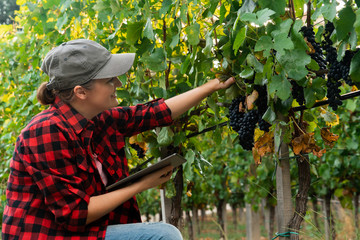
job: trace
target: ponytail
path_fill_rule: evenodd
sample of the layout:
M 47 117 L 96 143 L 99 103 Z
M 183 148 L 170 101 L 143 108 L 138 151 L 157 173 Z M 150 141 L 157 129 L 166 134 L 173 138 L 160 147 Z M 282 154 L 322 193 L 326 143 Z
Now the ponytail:
M 57 96 L 64 102 L 68 104 L 71 102 L 74 97 L 74 88 L 69 89 L 61 90 L 60 91 L 55 89 L 51 90 L 48 90 L 46 86 L 47 85 L 46 81 L 39 86 L 39 87 L 37 91 L 37 98 L 39 102 L 43 105 L 46 105 L 53 104 L 55 100 L 56 96 Z M 91 80 L 86 83 L 81 85 L 84 88 L 90 90 L 94 87 L 94 80 Z
M 44 105 L 48 105 L 54 103 L 55 99 L 55 95 L 53 91 L 54 90 L 48 90 L 46 86 L 47 85 L 46 81 L 39 86 L 39 87 L 37 91 L 37 98 L 40 103 L 40 104 Z

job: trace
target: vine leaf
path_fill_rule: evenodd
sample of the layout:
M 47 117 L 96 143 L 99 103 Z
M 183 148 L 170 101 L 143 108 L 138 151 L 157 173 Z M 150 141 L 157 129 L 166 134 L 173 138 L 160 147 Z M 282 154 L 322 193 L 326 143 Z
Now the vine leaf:
M 317 145 L 316 144 L 314 137 L 314 133 L 304 133 L 299 136 L 294 138 L 291 142 L 291 144 L 293 151 L 295 155 L 299 155 L 306 154 L 312 152 L 315 156 L 320 157 L 326 152 L 326 149 L 322 149 Z
M 200 25 L 198 23 L 194 23 L 196 24 L 191 25 L 186 28 L 185 27 L 185 31 L 188 36 L 188 41 L 192 46 L 197 45 L 200 41 L 199 37 L 200 31 Z
M 261 164 L 261 158 L 267 154 L 268 153 L 273 153 L 274 151 L 274 136 L 273 132 L 266 132 L 266 133 L 259 137 L 260 138 L 256 141 L 252 150 L 254 160 L 257 165 Z
M 273 15 L 276 13 L 272 10 L 267 8 L 264 9 L 259 11 L 255 13 L 250 13 L 248 12 L 243 14 L 240 18 L 242 21 L 246 21 L 254 23 L 260 26 L 261 26 L 271 18 L 269 17 Z
M 243 28 L 237 33 L 233 46 L 234 54 L 236 55 L 239 48 L 240 48 L 244 41 L 246 37 L 246 34 L 247 28 L 245 27 Z
M 269 82 L 269 93 L 271 94 L 276 93 L 276 94 L 281 100 L 285 100 L 289 98 L 291 93 L 291 88 L 292 88 L 291 84 L 288 79 L 283 75 L 285 74 L 281 74 L 273 76 L 271 82 Z
M 351 62 L 349 74 L 350 74 L 352 80 L 356 82 L 360 82 L 360 51 L 358 51 L 354 56 Z
M 127 27 L 127 32 L 126 43 L 130 44 L 128 45 L 133 45 L 137 42 L 140 37 L 144 27 L 145 23 L 144 21 L 140 21 L 142 22 L 129 23 Z
M 335 146 L 334 145 L 334 141 L 335 142 L 338 140 L 339 136 L 330 132 L 330 128 L 328 127 L 326 128 L 322 128 L 321 131 L 321 136 L 324 141 L 325 144 L 331 147 Z
M 336 23 L 336 28 L 337 36 L 338 40 L 342 40 L 346 37 L 347 37 L 350 32 L 352 31 L 354 23 L 356 19 L 356 16 L 351 6 L 348 5 L 348 6 L 343 9 L 339 12 L 339 19 Z

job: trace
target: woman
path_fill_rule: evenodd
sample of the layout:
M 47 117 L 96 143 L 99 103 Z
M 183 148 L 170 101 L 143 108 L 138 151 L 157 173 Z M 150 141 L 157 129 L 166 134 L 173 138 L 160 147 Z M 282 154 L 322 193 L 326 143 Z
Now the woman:
M 145 177 L 129 186 L 110 192 L 105 191 L 105 187 L 128 175 L 128 168 L 124 150 L 124 138 L 156 127 L 170 125 L 174 119 L 195 105 L 214 91 L 230 86 L 235 81 L 231 78 L 224 83 L 214 79 L 199 87 L 167 100 L 160 99 L 132 107 L 117 107 L 116 88 L 121 87 L 121 83 L 117 77 L 127 72 L 133 64 L 135 54 L 113 54 L 94 41 L 79 39 L 64 43 L 50 51 L 45 58 L 41 68 L 49 77 L 50 82 L 41 84 L 37 96 L 40 103 L 46 105 L 50 104 L 50 108 L 35 116 L 23 130 L 17 140 L 14 154 L 10 164 L 11 171 L 6 192 L 8 201 L 4 211 L 2 230 L 3 239 L 175 239 L 182 239 L 180 232 L 171 225 L 162 223 L 150 224 L 141 223 L 140 215 L 135 197 L 136 194 L 164 183 L 170 179 L 172 167 L 167 167 Z

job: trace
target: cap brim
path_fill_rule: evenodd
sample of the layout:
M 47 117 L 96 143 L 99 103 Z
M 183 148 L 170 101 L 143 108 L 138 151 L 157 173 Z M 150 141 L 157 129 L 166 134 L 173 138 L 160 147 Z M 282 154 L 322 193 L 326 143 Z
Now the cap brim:
M 125 53 L 121 54 L 112 54 L 111 58 L 110 59 L 105 65 L 93 78 L 94 79 L 99 79 L 115 77 L 125 74 L 126 72 L 130 70 L 131 66 L 132 66 L 135 58 L 135 53 Z

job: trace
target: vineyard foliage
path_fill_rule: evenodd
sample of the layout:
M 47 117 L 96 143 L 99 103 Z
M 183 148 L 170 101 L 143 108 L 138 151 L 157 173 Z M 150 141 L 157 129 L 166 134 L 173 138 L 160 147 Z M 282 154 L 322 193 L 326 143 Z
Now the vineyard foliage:
M 320 169 L 315 173 L 331 178 L 334 172 L 328 172 L 328 161 L 337 167 L 360 169 L 355 158 L 345 156 L 355 153 L 358 145 L 356 121 L 350 125 L 338 125 L 340 121 L 350 121 L 356 118 L 357 100 L 349 100 L 352 104 L 339 104 L 339 94 L 356 90 L 360 80 L 360 53 L 357 49 L 360 37 L 360 0 L 342 2 L 326 0 L 309 1 L 301 0 L 245 0 L 241 1 L 223 0 L 155 0 L 126 1 L 98 0 L 79 1 L 65 0 L 28 1 L 18 0 L 20 7 L 15 19 L 15 25 L 0 25 L 0 112 L 0 154 L 1 160 L 0 177 L 2 181 L 1 194 L 4 202 L 4 190 L 9 171 L 8 165 L 11 158 L 17 136 L 32 116 L 43 109 L 36 100 L 36 87 L 48 78 L 39 69 L 42 59 L 49 50 L 63 42 L 77 38 L 86 38 L 97 41 L 114 53 L 135 52 L 137 57 L 133 68 L 120 79 L 124 87 L 117 91 L 121 105 L 130 105 L 158 98 L 168 98 L 198 86 L 215 77 L 221 79 L 233 76 L 237 81 L 231 88 L 213 94 L 175 121 L 173 126 L 137 135 L 131 142 L 142 146 L 146 151 L 146 158 L 160 156 L 159 148 L 170 145 L 177 147 L 188 160 L 184 167 L 184 174 L 187 184 L 193 182 L 209 168 L 214 167 L 214 171 L 208 173 L 217 176 L 219 168 L 226 165 L 233 168 L 217 182 L 209 182 L 209 188 L 222 197 L 231 192 L 242 194 L 244 189 L 235 189 L 236 184 L 242 187 L 241 179 L 246 177 L 253 181 L 249 188 L 256 189 L 257 183 L 248 173 L 254 160 L 258 165 L 267 155 L 271 157 L 280 141 L 288 142 L 295 154 L 315 153 L 314 163 L 319 163 Z M 233 99 L 240 96 L 244 99 L 236 105 L 242 117 L 256 110 L 256 120 L 249 129 L 253 129 L 250 141 L 251 145 L 245 148 L 239 147 L 240 133 L 227 126 L 217 128 L 208 135 L 189 138 L 189 134 L 195 133 L 229 120 L 229 107 Z M 294 107 L 304 104 L 309 109 L 317 102 L 328 98 L 335 104 L 303 111 L 293 111 Z M 134 166 L 145 159 L 137 157 L 133 149 L 127 151 L 130 165 Z M 274 166 L 270 161 L 272 171 L 264 167 L 257 170 L 263 179 L 271 177 Z M 224 193 L 215 185 L 225 181 L 229 186 Z M 276 130 L 278 125 L 285 126 L 286 131 L 284 140 L 280 138 L 282 133 Z M 256 122 L 261 122 L 269 125 L 260 131 Z M 344 150 L 331 150 L 338 141 Z M 270 193 L 257 188 L 259 195 L 263 197 Z M 280 114 L 286 116 L 287 121 L 279 121 Z M 326 29 L 326 24 L 332 24 L 333 30 Z M 341 68 L 342 76 L 333 75 Z M 336 125 L 346 128 L 338 131 Z M 333 156 L 324 160 L 324 154 Z M 348 171 L 351 176 L 356 177 L 354 172 Z M 341 182 L 346 186 L 346 177 Z

